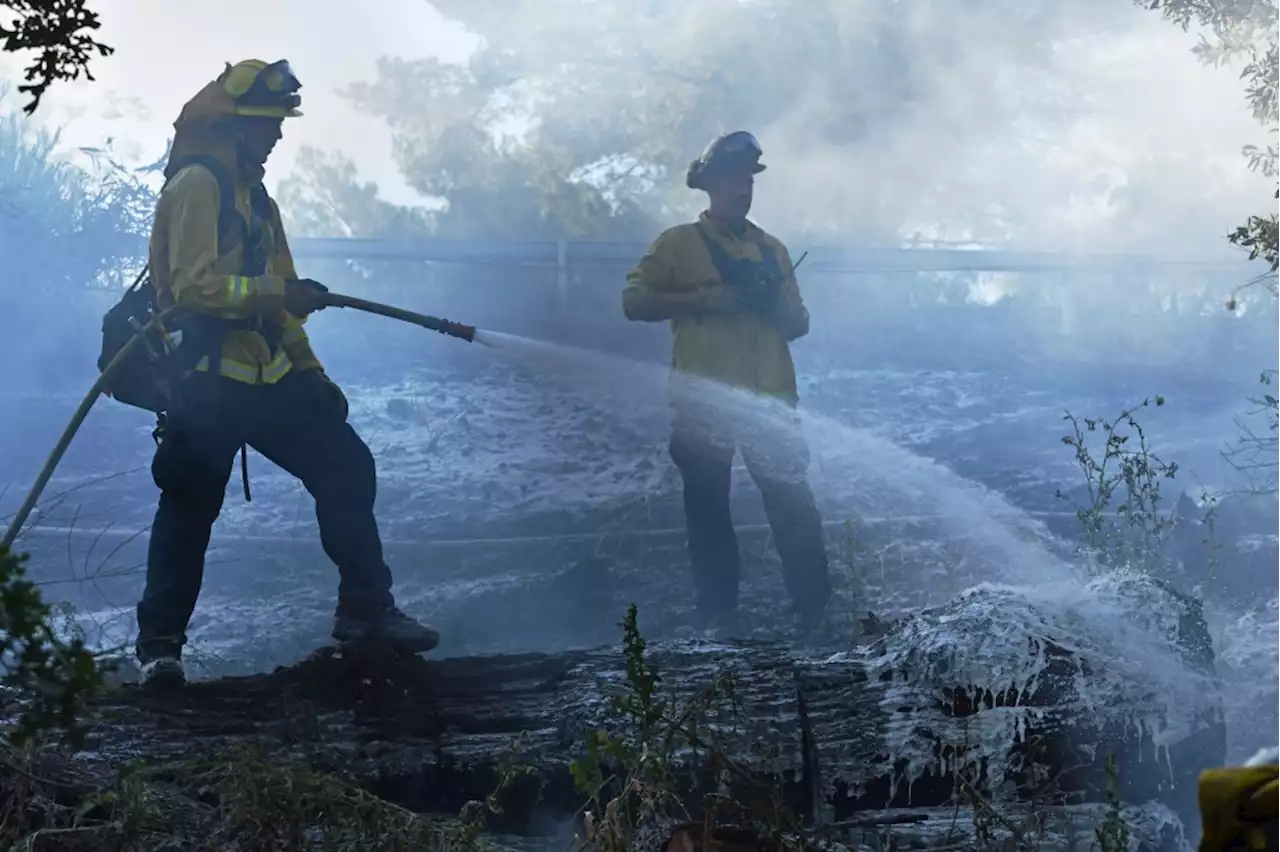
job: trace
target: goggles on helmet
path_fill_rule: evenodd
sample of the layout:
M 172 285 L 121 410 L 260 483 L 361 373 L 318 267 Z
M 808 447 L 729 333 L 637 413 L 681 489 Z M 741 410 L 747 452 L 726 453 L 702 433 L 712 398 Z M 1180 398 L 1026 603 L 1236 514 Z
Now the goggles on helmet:
M 235 102 L 238 107 L 255 107 L 295 109 L 301 105 L 301 99 L 297 92 L 302 86 L 287 60 L 280 60 L 266 66 L 258 73 L 253 82 L 244 93 L 235 98 Z

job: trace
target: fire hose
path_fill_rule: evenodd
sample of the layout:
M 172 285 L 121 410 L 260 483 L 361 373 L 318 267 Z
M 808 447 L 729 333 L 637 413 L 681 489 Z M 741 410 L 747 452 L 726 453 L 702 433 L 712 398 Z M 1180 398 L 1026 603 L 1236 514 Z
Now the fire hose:
M 110 387 L 111 380 L 148 333 L 162 326 L 164 320 L 171 316 L 176 309 L 171 307 L 159 313 L 126 342 L 101 372 L 75 411 L 19 508 L 12 517 L 0 545 L 0 551 L 11 548 L 78 431 L 98 398 Z M 334 293 L 324 293 L 321 299 L 326 307 L 348 308 L 405 322 L 472 343 L 477 331 L 475 327 L 398 308 L 380 303 Z

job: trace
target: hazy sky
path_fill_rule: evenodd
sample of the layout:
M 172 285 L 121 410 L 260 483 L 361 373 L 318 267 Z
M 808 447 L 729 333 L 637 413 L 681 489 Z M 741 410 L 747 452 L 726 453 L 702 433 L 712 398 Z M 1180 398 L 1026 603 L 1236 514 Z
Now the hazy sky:
M 1196 38 L 1124 0 L 1113 0 L 1107 25 L 1063 40 L 1053 48 L 1072 72 L 1074 118 L 1047 132 L 1033 109 L 1018 126 L 995 127 L 963 149 L 946 149 L 947 166 L 972 184 L 962 195 L 1043 219 L 1062 247 L 1103 250 L 1113 187 L 1142 183 L 1147 194 L 1133 203 L 1151 232 L 1170 233 L 1185 228 L 1217 246 L 1243 210 L 1272 205 L 1273 185 L 1246 170 L 1239 146 L 1266 138 L 1246 111 L 1238 68 L 1206 68 L 1189 53 Z M 150 162 L 161 154 L 181 106 L 229 60 L 288 58 L 303 81 L 304 117 L 290 121 L 267 175 L 270 188 L 289 173 L 301 144 L 342 151 L 354 161 L 363 179 L 377 181 L 384 199 L 401 204 L 419 200 L 396 173 L 386 125 L 357 111 L 335 91 L 351 82 L 375 79 L 375 60 L 382 55 L 464 61 L 478 41 L 422 0 L 268 0 L 229 0 L 211 5 L 169 0 L 95 0 L 104 23 L 101 38 L 116 48 L 114 57 L 94 60 L 95 83 L 57 84 L 37 115 L 43 123 L 64 128 L 65 146 L 98 145 L 111 136 L 127 162 Z M 909 195 L 919 163 L 940 157 L 930 128 L 903 128 L 888 150 L 866 151 L 801 145 L 815 136 L 810 129 L 830 111 L 821 91 L 815 91 L 813 103 L 800 103 L 778 126 L 755 128 L 786 181 L 772 180 L 761 192 L 759 213 L 774 222 L 799 222 L 847 207 L 874 178 L 898 180 Z M 1023 68 L 1001 66 L 988 47 L 975 43 L 967 62 L 938 81 L 931 121 L 963 126 L 982 120 L 981 104 L 991 86 L 1025 84 Z M 991 238 L 972 231 L 973 205 L 921 197 L 922 222 L 905 230 L 948 239 Z M 14 59 L 5 56 L 0 67 L 13 80 Z
M 271 163 L 269 185 L 289 174 L 298 146 L 305 144 L 345 150 L 357 160 L 363 178 L 376 180 L 388 200 L 403 202 L 417 197 L 400 179 L 391 160 L 389 134 L 384 125 L 356 112 L 335 90 L 353 81 L 374 79 L 376 57 L 390 55 L 412 58 L 431 56 L 463 61 L 475 46 L 476 39 L 445 20 L 424 0 L 372 0 L 360 3 L 305 0 L 225 0 L 212 4 L 151 0 L 98 0 L 92 5 L 102 17 L 101 40 L 117 49 L 113 56 L 92 62 L 96 83 L 56 84 L 37 113 L 43 122 L 66 126 L 64 138 L 71 145 L 97 145 L 113 134 L 126 157 L 158 158 L 183 103 L 221 70 L 224 63 L 252 57 L 270 61 L 287 57 L 303 82 L 304 117 L 289 122 L 284 139 Z

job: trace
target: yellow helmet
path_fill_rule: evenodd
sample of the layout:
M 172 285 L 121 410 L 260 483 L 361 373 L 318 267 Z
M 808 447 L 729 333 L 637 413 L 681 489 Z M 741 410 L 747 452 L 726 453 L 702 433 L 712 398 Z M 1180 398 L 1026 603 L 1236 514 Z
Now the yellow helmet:
M 281 118 L 302 116 L 299 106 L 302 99 L 297 93 L 301 85 L 286 59 L 269 64 L 261 60 L 251 59 L 228 65 L 217 81 L 232 99 L 234 103 L 234 110 L 237 115 Z

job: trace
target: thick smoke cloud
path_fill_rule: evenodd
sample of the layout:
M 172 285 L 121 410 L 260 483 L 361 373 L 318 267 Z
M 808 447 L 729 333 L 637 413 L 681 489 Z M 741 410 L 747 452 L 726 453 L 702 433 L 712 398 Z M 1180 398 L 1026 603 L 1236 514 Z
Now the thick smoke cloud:
M 1245 109 L 1236 67 L 1206 68 L 1189 52 L 1196 39 L 1128 2 L 1066 4 L 1025 12 L 1004 4 L 958 13 L 941 4 L 844 3 L 837 37 L 815 32 L 809 45 L 778 44 L 774 55 L 734 56 L 735 28 L 771 6 L 794 17 L 796 4 L 719 2 L 689 8 L 672 1 L 623 5 L 624 14 L 649 13 L 634 29 L 665 41 L 636 48 L 621 32 L 587 45 L 580 3 L 501 4 L 502 33 L 521 33 L 530 44 L 512 74 L 554 82 L 559 64 L 606 52 L 615 56 L 593 98 L 541 98 L 534 112 L 544 127 L 582 127 L 618 108 L 616 92 L 661 89 L 663 71 L 683 59 L 695 75 L 709 62 L 760 78 L 762 99 L 786 94 L 793 103 L 781 111 L 774 102 L 739 114 L 781 116 L 755 128 L 774 166 L 759 192 L 758 215 L 781 230 L 804 231 L 833 242 L 910 238 L 997 241 L 1057 250 L 1118 250 L 1137 247 L 1222 250 L 1220 236 L 1248 210 L 1269 208 L 1271 188 L 1238 157 L 1239 146 L 1264 138 Z M 387 126 L 338 93 L 350 83 L 373 79 L 378 57 L 465 59 L 482 42 L 424 2 L 396 0 L 356 8 L 346 3 L 288 0 L 264 6 L 241 0 L 205 7 L 106 0 L 101 5 L 105 39 L 119 50 L 94 66 L 97 81 L 56 88 L 41 119 L 65 127 L 68 146 L 114 139 L 117 149 L 141 162 L 159 155 L 180 104 L 226 61 L 244 56 L 289 57 L 306 83 L 307 117 L 291 125 L 271 170 L 273 182 L 288 174 L 302 145 L 342 152 L 393 201 L 420 201 L 395 168 Z M 895 39 L 901 66 L 888 75 L 838 51 L 858 41 L 849 34 Z M 785 93 L 769 91 L 771 64 L 799 57 L 814 70 L 805 84 Z M 865 120 L 853 138 L 835 139 L 825 129 L 833 116 L 848 115 L 850 103 L 860 106 Z M 670 174 L 675 204 L 694 204 Z M 722 127 L 706 126 L 689 138 L 707 138 Z M 617 23 L 623 14 L 601 12 L 601 19 Z M 847 77 L 832 77 L 831 67 L 848 69 Z

